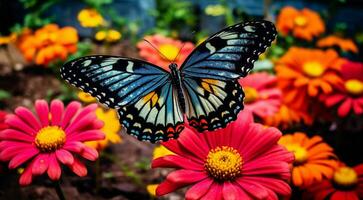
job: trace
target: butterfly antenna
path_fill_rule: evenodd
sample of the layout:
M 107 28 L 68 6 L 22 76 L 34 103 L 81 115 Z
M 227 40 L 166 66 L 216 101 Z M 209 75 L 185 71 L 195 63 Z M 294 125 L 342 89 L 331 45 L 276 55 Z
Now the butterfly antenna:
M 144 41 L 151 45 L 151 47 L 153 47 L 162 57 L 170 62 L 173 62 L 167 58 L 163 53 L 159 51 L 159 49 L 155 47 L 152 43 L 145 39 L 143 39 Z
M 174 63 L 176 59 L 177 59 L 181 52 L 181 51 L 185 45 L 187 43 L 183 43 L 182 47 L 179 49 L 178 53 L 174 59 L 173 62 Z

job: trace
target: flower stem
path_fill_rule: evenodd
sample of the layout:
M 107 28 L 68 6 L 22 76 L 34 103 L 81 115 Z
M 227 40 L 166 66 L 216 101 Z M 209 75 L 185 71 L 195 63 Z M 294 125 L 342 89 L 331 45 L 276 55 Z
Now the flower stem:
M 61 188 L 60 183 L 59 181 L 55 181 L 54 184 L 55 189 L 58 196 L 60 200 L 66 200 L 63 192 Z

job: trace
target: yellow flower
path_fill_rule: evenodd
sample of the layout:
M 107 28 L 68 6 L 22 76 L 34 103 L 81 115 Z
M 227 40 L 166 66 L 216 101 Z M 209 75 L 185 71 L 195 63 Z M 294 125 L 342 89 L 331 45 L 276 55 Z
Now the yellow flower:
M 77 95 L 80 100 L 85 103 L 91 103 L 96 102 L 96 98 L 95 98 L 88 93 L 81 91 L 79 91 Z
M 209 5 L 205 8 L 205 12 L 207 15 L 216 16 L 220 16 L 225 14 L 227 10 L 225 6 L 218 4 L 216 5 Z
M 104 24 L 105 22 L 104 18 L 100 14 L 97 10 L 93 9 L 82 9 L 78 14 L 78 20 L 80 23 L 82 27 L 91 28 L 99 26 Z
M 102 30 L 97 32 L 95 36 L 95 39 L 99 41 L 114 42 L 115 42 L 121 39 L 122 36 L 121 33 L 116 30 L 112 29 L 108 30 Z
M 169 150 L 165 147 L 161 145 L 156 147 L 155 146 L 153 153 L 153 160 L 157 158 L 162 157 L 168 155 L 173 155 L 174 153 Z
M 15 42 L 17 38 L 17 35 L 14 33 L 11 34 L 7 36 L 0 36 L 0 45 L 6 45 L 10 43 Z
M 155 197 L 156 195 L 156 188 L 157 188 L 159 184 L 150 184 L 146 186 L 146 188 L 148 192 L 150 195 L 150 196 Z
M 91 147 L 100 151 L 101 150 L 105 148 L 109 143 L 109 142 L 114 143 L 119 143 L 121 142 L 121 138 L 118 133 L 121 128 L 115 109 L 105 110 L 101 108 L 97 108 L 95 112 L 98 119 L 100 119 L 104 124 L 103 128 L 101 130 L 105 135 L 105 139 L 103 140 L 94 141 L 86 142 L 85 144 L 90 147 Z

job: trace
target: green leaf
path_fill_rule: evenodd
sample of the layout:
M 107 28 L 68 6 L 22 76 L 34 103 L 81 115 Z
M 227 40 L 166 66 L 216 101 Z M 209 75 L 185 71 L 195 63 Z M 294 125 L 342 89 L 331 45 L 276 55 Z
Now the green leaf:
M 12 96 L 9 92 L 4 90 L 0 90 L 0 100 L 2 100 L 10 98 Z

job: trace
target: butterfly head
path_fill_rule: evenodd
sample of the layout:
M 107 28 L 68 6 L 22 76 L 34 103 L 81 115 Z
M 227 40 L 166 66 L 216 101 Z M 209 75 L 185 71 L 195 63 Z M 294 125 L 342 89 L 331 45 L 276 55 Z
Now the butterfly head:
M 169 69 L 172 71 L 178 70 L 178 65 L 176 63 L 172 62 L 169 66 Z

